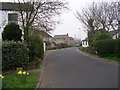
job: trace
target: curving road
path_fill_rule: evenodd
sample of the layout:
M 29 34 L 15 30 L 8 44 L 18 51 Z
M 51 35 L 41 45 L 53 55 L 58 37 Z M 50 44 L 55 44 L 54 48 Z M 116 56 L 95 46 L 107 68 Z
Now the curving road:
M 94 59 L 85 55 L 81 53 L 80 52 L 77 48 L 67 48 L 69 49 L 54 50 L 49 52 L 49 53 L 45 59 L 46 59 L 46 64 L 44 67 L 44 69 L 42 75 L 42 82 L 40 86 L 40 87 L 47 88 L 118 88 L 118 66 L 116 65 L 111 64 L 107 62 Z

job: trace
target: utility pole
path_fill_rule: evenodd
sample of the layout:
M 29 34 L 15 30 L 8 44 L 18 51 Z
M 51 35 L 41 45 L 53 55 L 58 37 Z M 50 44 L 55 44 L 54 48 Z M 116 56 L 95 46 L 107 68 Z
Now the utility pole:
M 76 48 L 76 34 L 74 37 L 74 45 Z

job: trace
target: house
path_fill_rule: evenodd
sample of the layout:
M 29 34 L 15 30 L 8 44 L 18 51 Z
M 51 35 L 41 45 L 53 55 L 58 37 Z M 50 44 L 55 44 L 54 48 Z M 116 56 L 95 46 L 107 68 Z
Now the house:
M 68 34 L 64 34 L 66 35 L 55 35 L 53 38 L 53 40 L 57 45 L 61 44 L 65 44 L 71 46 L 75 45 L 74 44 L 74 40 L 71 36 L 70 38 Z
M 40 36 L 43 40 L 45 49 L 46 51 L 46 48 L 50 47 L 54 47 L 55 46 L 55 42 L 53 41 L 53 37 L 51 35 L 44 31 L 37 28 L 32 27 L 31 29 L 30 27 L 30 34 L 36 35 Z
M 26 3 L 27 4 L 19 3 L 5 2 L 0 2 L 0 5 L 2 5 L 2 8 L 0 8 L 0 32 L 1 34 L 7 24 L 13 22 L 17 24 L 21 25 L 21 22 L 18 21 L 19 13 L 20 9 L 22 11 L 28 10 L 28 11 L 32 10 L 32 6 L 30 4 Z
M 86 37 L 83 41 L 82 39 L 82 47 L 88 47 L 89 46 L 88 43 L 88 39 Z
M 116 31 L 111 31 L 109 32 L 113 39 L 118 39 L 119 38 L 119 34 L 117 29 Z

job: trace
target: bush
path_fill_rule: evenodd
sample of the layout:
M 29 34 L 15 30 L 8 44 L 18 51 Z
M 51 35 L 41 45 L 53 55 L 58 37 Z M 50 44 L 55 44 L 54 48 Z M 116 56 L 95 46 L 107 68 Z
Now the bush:
M 28 43 L 29 53 L 30 61 L 33 61 L 39 59 L 37 58 L 43 59 L 44 52 L 43 43 L 42 39 L 38 36 L 32 35 L 30 36 L 28 36 Z
M 3 70 L 7 70 L 14 69 L 14 71 L 17 67 L 21 67 L 25 65 L 29 60 L 29 49 L 28 49 L 26 44 L 21 42 L 3 42 L 2 49 L 2 68 Z
M 6 25 L 6 27 L 5 27 L 3 32 L 2 35 L 2 39 L 5 40 L 10 40 L 17 41 L 21 41 L 22 31 L 19 27 L 20 26 L 14 23 L 9 23 L 11 24 Z
M 116 40 L 110 39 L 112 40 L 105 40 L 97 41 L 94 43 L 94 47 L 98 54 L 98 55 L 102 57 L 107 56 L 114 55 L 115 56 L 119 56 L 120 58 L 120 39 L 114 39 Z
M 92 54 L 96 54 L 96 53 L 94 48 L 90 46 L 91 47 L 80 47 L 79 49 L 88 53 Z

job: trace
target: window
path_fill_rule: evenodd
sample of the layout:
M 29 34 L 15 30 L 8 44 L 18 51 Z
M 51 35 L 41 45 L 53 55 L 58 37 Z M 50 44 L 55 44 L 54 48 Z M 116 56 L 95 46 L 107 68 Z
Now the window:
M 8 23 L 15 22 L 13 23 L 18 23 L 18 14 L 14 13 L 9 13 L 8 16 Z

